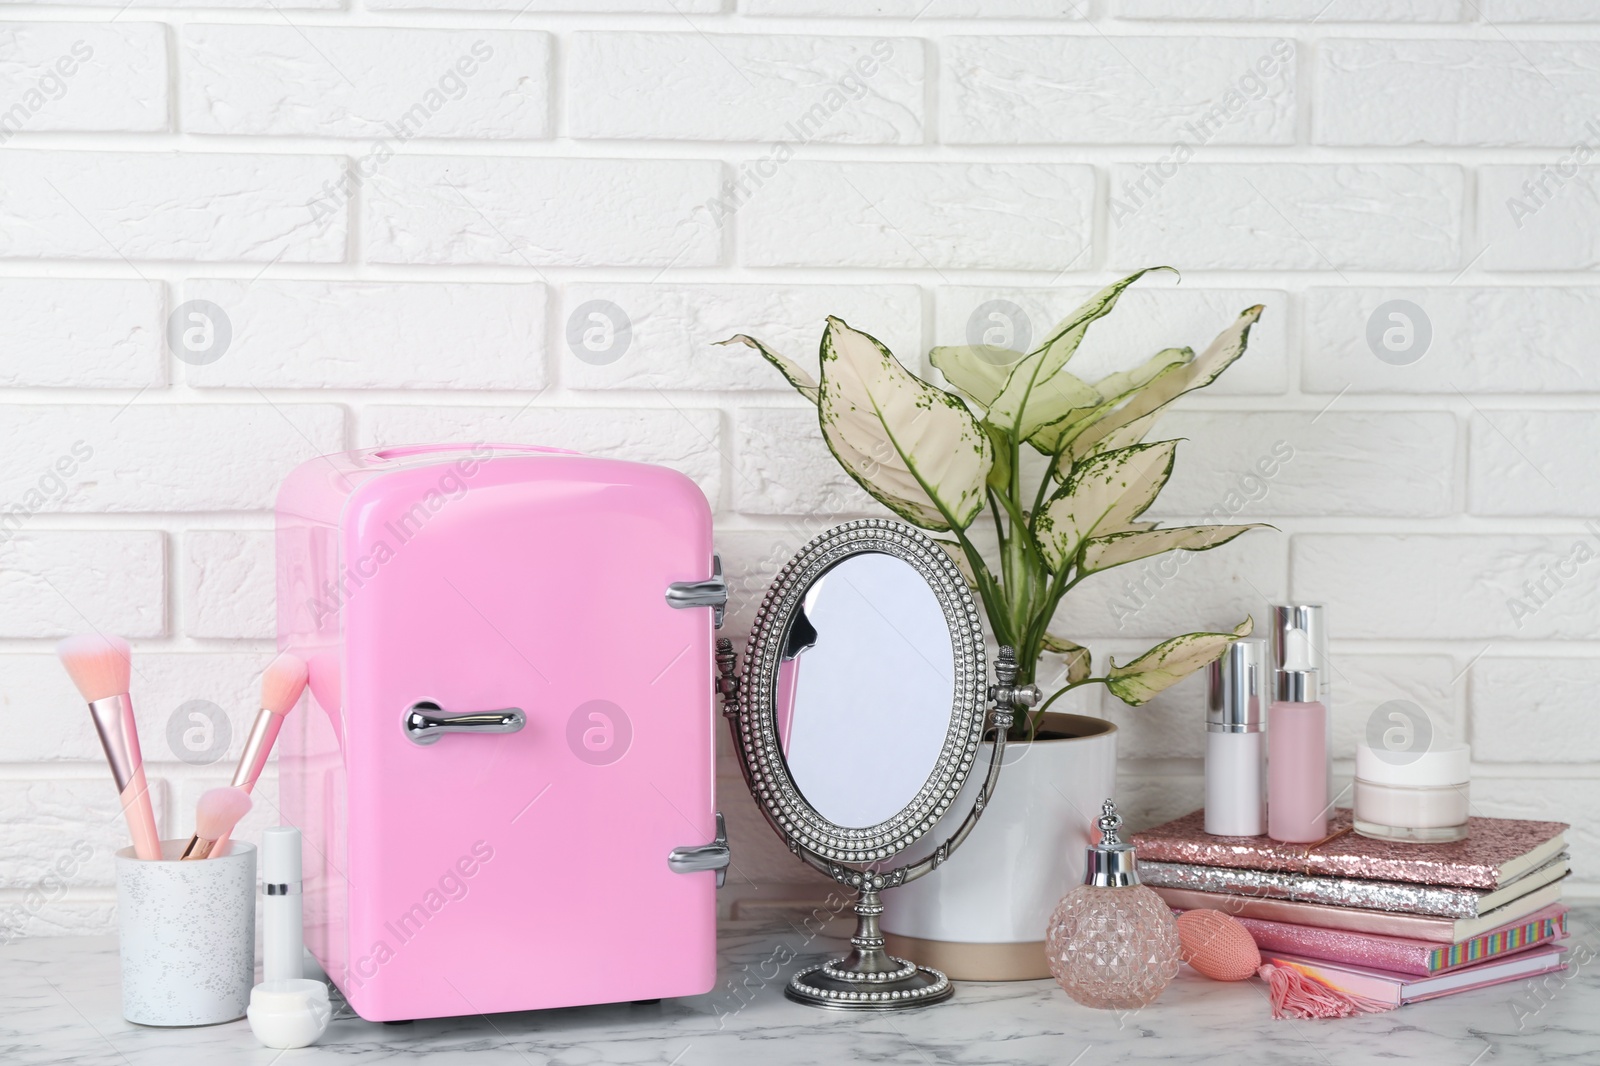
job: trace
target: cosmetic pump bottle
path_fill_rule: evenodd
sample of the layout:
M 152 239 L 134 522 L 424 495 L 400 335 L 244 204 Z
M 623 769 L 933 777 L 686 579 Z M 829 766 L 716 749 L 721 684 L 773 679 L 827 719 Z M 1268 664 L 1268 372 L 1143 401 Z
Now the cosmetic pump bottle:
M 1323 840 L 1327 836 L 1328 792 L 1328 710 L 1318 698 L 1319 671 L 1312 666 L 1312 646 L 1306 631 L 1292 627 L 1284 633 L 1282 662 L 1276 672 L 1276 698 L 1268 713 L 1268 836 L 1280 842 L 1309 843 Z
M 1266 753 L 1265 708 L 1267 678 L 1267 642 L 1263 639 L 1242 639 L 1231 644 L 1220 658 L 1209 665 L 1206 727 L 1204 828 L 1206 833 L 1224 836 L 1258 836 L 1266 831 L 1264 766 Z
M 262 833 L 262 948 L 263 982 L 303 978 L 303 948 L 302 846 L 300 830 L 290 825 L 265 828 Z
M 1318 700 L 1328 709 L 1326 739 L 1326 749 L 1329 754 L 1327 771 L 1329 786 L 1328 803 L 1333 804 L 1339 797 L 1332 771 L 1331 754 L 1333 749 L 1331 688 L 1332 676 L 1328 660 L 1328 641 L 1325 606 L 1318 603 L 1297 603 L 1273 606 L 1271 635 L 1274 666 L 1283 664 L 1286 658 L 1285 639 L 1290 630 L 1302 631 L 1309 643 L 1310 655 L 1309 664 L 1319 675 L 1313 698 Z

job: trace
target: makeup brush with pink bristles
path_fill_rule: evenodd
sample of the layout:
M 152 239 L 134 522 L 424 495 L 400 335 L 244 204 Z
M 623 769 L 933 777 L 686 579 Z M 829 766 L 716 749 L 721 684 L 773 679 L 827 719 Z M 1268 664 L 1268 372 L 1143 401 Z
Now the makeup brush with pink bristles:
M 213 788 L 202 794 L 197 805 L 195 834 L 180 857 L 183 860 L 202 860 L 219 854 L 218 842 L 225 839 L 241 819 L 252 808 L 252 800 L 249 794 L 236 787 Z
M 262 675 L 260 707 L 240 757 L 231 785 L 247 793 L 252 792 L 264 769 L 266 762 L 287 715 L 296 706 L 307 683 L 308 671 L 306 663 L 296 655 L 286 652 L 277 656 L 268 666 Z M 226 843 L 229 835 L 225 834 L 213 846 L 219 851 Z
M 114 779 L 137 857 L 142 860 L 160 860 L 161 849 L 142 760 L 129 690 L 132 657 L 128 643 L 119 637 L 96 634 L 82 634 L 67 638 L 57 645 L 57 655 L 87 703 Z

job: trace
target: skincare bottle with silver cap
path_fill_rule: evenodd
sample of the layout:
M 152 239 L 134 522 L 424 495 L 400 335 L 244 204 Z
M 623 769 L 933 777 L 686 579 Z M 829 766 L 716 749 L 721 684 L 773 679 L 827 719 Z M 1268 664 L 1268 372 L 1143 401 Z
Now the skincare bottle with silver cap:
M 262 833 L 262 876 L 263 982 L 299 979 L 303 977 L 303 916 L 301 831 L 292 825 L 266 828 Z
M 1311 664 L 1311 643 L 1305 631 L 1290 627 L 1283 640 L 1283 658 L 1275 676 L 1277 697 L 1268 714 L 1268 836 L 1280 842 L 1309 843 L 1321 841 L 1327 836 L 1328 788 L 1327 708 L 1318 700 L 1319 672 Z
M 1257 836 L 1266 832 L 1264 763 L 1266 754 L 1265 709 L 1267 674 L 1267 641 L 1258 638 L 1235 641 L 1209 668 L 1206 729 L 1204 830 L 1209 834 L 1225 836 Z
M 1331 753 L 1333 749 L 1331 692 L 1332 676 L 1328 661 L 1328 643 L 1325 606 L 1317 603 L 1273 605 L 1271 635 L 1274 666 L 1282 666 L 1286 660 L 1285 638 L 1290 630 L 1299 630 L 1309 642 L 1309 665 L 1319 673 L 1316 690 L 1309 698 L 1320 702 L 1328 711 L 1325 745 L 1328 754 L 1327 779 L 1329 783 L 1328 802 L 1333 803 L 1338 797 L 1332 773 Z

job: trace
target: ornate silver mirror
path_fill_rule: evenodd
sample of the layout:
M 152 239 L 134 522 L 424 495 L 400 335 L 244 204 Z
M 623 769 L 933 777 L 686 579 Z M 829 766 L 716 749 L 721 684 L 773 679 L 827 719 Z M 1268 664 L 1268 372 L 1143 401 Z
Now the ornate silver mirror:
M 918 1006 L 946 999 L 953 990 L 944 974 L 886 954 L 879 926 L 880 892 L 933 872 L 969 834 L 994 790 L 1013 710 L 1037 702 L 1037 689 L 1014 687 L 1015 664 L 1006 648 L 995 668 L 1000 684 L 989 687 L 979 612 L 958 569 L 940 546 L 914 527 L 886 520 L 866 520 L 835 527 L 807 544 L 782 570 L 758 610 L 737 682 L 730 642 L 718 643 L 725 707 L 747 784 L 770 823 L 799 857 L 858 893 L 856 931 L 849 954 L 794 975 L 785 990 L 792 999 L 830 1008 L 882 1010 Z M 894 859 L 944 819 L 974 769 L 986 774 L 974 804 L 949 838 L 919 862 L 897 865 Z M 980 743 L 991 729 L 994 742 L 987 767 L 976 766 Z

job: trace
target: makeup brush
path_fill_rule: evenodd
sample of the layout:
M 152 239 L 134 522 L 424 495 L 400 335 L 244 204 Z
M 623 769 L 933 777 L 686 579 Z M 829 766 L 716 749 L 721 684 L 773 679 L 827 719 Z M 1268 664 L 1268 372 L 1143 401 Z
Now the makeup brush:
M 129 690 L 132 657 L 128 643 L 119 637 L 96 634 L 81 634 L 61 640 L 56 649 L 63 666 L 86 701 L 114 778 L 137 857 L 142 860 L 160 860 L 161 849 L 143 765 Z
M 286 716 L 297 704 L 307 682 L 308 671 L 306 663 L 298 656 L 286 652 L 277 656 L 262 674 L 260 708 L 244 745 L 231 785 L 248 793 L 252 791 L 260 776 Z M 218 850 L 227 842 L 227 833 L 214 844 Z
M 196 815 L 196 833 L 179 859 L 186 860 L 199 860 L 211 857 L 217 853 L 217 842 L 227 836 L 252 806 L 250 794 L 234 786 L 208 790 L 198 800 Z

